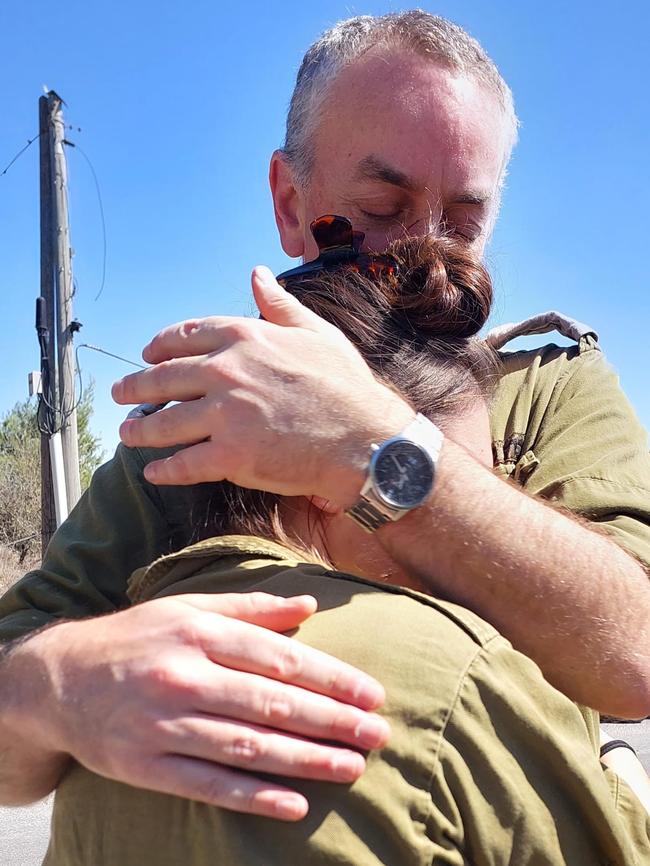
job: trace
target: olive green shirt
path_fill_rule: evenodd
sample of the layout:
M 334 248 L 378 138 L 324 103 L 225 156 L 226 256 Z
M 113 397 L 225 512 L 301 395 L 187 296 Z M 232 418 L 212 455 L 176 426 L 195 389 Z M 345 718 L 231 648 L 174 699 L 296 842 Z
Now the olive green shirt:
M 491 404 L 491 424 L 496 471 L 530 493 L 542 496 L 594 521 L 644 564 L 650 568 L 650 459 L 647 436 L 593 337 L 588 333 L 575 345 L 562 348 L 552 344 L 533 351 L 502 352 L 503 371 Z M 0 644 L 62 617 L 80 617 L 112 611 L 127 604 L 126 581 L 133 570 L 197 540 L 211 486 L 157 487 L 144 480 L 144 465 L 173 451 L 128 449 L 120 445 L 113 459 L 96 471 L 89 489 L 52 539 L 41 568 L 29 573 L 0 599 Z M 503 526 L 503 533 L 523 533 L 526 526 Z
M 255 538 L 229 537 L 204 541 L 136 572 L 129 593 L 136 602 L 177 593 L 264 591 L 283 596 L 308 592 L 317 598 L 320 610 L 299 629 L 295 639 L 333 654 L 371 674 L 384 684 L 388 698 L 382 712 L 393 730 L 387 747 L 369 754 L 366 773 L 352 785 L 291 781 L 311 802 L 308 817 L 294 824 L 239 814 L 182 798 L 150 792 L 105 779 L 76 764 L 57 789 L 47 866 L 286 866 L 417 866 L 507 866 L 608 864 L 615 866 L 650 863 L 649 819 L 627 787 L 604 773 L 593 752 L 584 722 L 574 705 L 545 681 L 535 664 L 517 651 L 487 623 L 461 607 L 402 588 L 364 580 L 301 561 L 283 547 Z
M 539 333 L 554 325 L 578 343 L 564 348 L 552 344 L 533 351 L 501 352 L 503 369 L 490 406 L 495 471 L 532 494 L 546 498 L 596 523 L 650 569 L 650 459 L 647 436 L 599 348 L 592 330 L 552 313 L 502 331 L 495 343 L 501 348 L 510 334 Z M 119 446 L 113 459 L 96 471 L 89 489 L 51 541 L 41 568 L 29 573 L 0 599 L 0 643 L 10 641 L 61 617 L 75 618 L 113 611 L 127 605 L 126 580 L 133 570 L 198 539 L 204 523 L 211 484 L 161 488 L 147 482 L 142 472 L 147 463 L 175 450 L 131 449 Z M 590 729 L 595 749 L 598 745 L 598 717 L 585 707 L 582 711 Z M 525 533 L 525 526 L 503 526 L 503 533 Z

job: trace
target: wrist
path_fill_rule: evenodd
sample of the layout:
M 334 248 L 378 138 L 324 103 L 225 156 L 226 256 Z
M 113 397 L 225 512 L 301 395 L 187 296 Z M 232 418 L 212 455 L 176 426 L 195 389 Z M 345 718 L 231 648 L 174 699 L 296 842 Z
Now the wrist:
M 381 383 L 377 383 L 377 388 L 370 394 L 364 394 L 364 414 L 354 425 L 347 440 L 338 451 L 336 458 L 336 465 L 331 467 L 323 479 L 322 489 L 326 492 L 322 496 L 343 509 L 349 508 L 357 502 L 366 479 L 372 451 L 371 446 L 397 435 L 415 418 L 416 413 L 400 396 Z
M 64 727 L 60 722 L 62 703 L 57 695 L 58 661 L 62 647 L 60 630 L 67 624 L 57 623 L 18 641 L 9 648 L 0 666 L 0 696 L 2 703 L 2 722 L 5 729 L 16 741 L 22 740 L 29 744 L 36 762 L 37 757 L 50 762 L 59 756 L 63 759 L 66 754 L 59 731 Z

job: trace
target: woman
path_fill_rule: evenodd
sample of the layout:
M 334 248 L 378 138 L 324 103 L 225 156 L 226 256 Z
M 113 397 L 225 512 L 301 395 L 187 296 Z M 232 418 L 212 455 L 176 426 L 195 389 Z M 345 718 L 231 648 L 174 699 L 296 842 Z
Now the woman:
M 203 511 L 196 513 L 197 543 L 134 573 L 130 582 L 131 601 L 165 605 L 168 596 L 184 593 L 263 591 L 282 595 L 313 594 L 320 609 L 297 633 L 295 638 L 326 650 L 379 678 L 387 689 L 385 713 L 393 733 L 383 751 L 369 753 L 366 773 L 350 787 L 313 782 L 298 785 L 311 803 L 309 816 L 295 826 L 220 810 L 203 803 L 140 790 L 74 767 L 58 788 L 48 864 L 227 864 L 421 864 L 636 863 L 649 854 L 645 816 L 626 786 L 618 786 L 616 801 L 595 755 L 581 717 L 571 702 L 545 682 L 535 664 L 515 651 L 492 627 L 464 608 L 421 594 L 417 579 L 403 572 L 376 541 L 333 503 L 277 496 L 224 484 L 208 486 Z M 324 245 L 318 263 L 284 277 L 287 287 L 308 307 L 338 327 L 357 347 L 377 377 L 400 393 L 413 407 L 489 464 L 486 403 L 497 360 L 476 335 L 489 314 L 492 293 L 489 276 L 467 251 L 446 238 L 398 241 L 382 257 L 359 253 L 350 241 Z M 163 740 L 168 725 L 184 732 L 188 746 L 206 736 L 200 710 L 188 717 L 167 719 L 142 734 Z M 259 729 L 252 725 L 229 759 L 234 766 L 251 766 L 257 754 Z M 268 705 L 269 724 L 292 709 Z M 199 672 L 188 688 L 201 689 Z

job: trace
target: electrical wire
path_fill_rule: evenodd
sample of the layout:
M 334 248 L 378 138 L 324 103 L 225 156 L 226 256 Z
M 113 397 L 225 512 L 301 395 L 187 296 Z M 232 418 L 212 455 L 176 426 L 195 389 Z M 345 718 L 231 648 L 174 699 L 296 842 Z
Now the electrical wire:
M 77 348 L 87 348 L 101 353 L 141 369 L 147 369 L 147 366 L 130 360 L 101 348 L 92 344 L 83 343 L 85 344 L 79 344 Z
M 136 362 L 92 344 L 84 343 L 75 345 L 75 373 L 78 383 L 76 397 L 73 406 L 64 412 L 61 412 L 60 407 L 55 406 L 56 398 L 51 392 L 51 387 L 47 357 L 42 346 L 41 376 L 42 388 L 38 395 L 37 424 L 40 434 L 51 436 L 60 431 L 71 414 L 77 410 L 83 399 L 84 389 L 81 366 L 79 360 L 79 349 L 86 348 L 116 359 L 140 369 L 147 369 L 146 365 Z
M 1 177 L 6 174 L 12 166 L 32 144 L 36 141 L 41 137 L 42 133 L 38 133 L 36 136 L 28 140 L 27 144 L 19 151 L 9 163 L 0 174 Z
M 106 278 L 107 248 L 107 239 L 105 217 L 101 191 L 97 175 L 90 159 L 80 145 L 66 140 L 65 143 L 79 151 L 87 163 L 92 175 L 94 181 L 98 202 L 101 221 L 103 242 L 102 273 L 100 287 L 94 299 L 96 302 L 104 290 Z

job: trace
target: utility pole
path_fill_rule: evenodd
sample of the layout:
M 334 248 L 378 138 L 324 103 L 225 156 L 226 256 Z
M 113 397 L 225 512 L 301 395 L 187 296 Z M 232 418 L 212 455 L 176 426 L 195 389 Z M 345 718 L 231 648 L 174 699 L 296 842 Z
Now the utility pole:
M 56 528 L 81 497 L 75 398 L 75 368 L 73 344 L 72 315 L 73 286 L 67 200 L 67 173 L 64 149 L 64 126 L 61 99 L 53 90 L 39 99 L 41 274 L 41 294 L 37 301 L 36 327 L 41 353 L 41 391 L 39 403 L 39 426 L 41 430 L 41 497 L 42 511 L 41 538 L 43 553 Z
M 50 151 L 52 170 L 51 174 L 53 189 L 52 202 L 53 206 L 52 213 L 54 280 L 56 291 L 56 326 L 60 420 L 68 510 L 75 506 L 81 495 L 75 397 L 75 365 L 73 343 L 73 333 L 71 329 L 73 286 L 67 200 L 67 172 L 64 148 L 64 125 L 61 99 L 53 90 L 48 93 Z
M 52 213 L 52 195 L 49 123 L 49 103 L 47 97 L 43 96 L 39 100 L 39 166 L 40 188 L 40 242 L 41 298 L 45 321 L 40 323 L 45 332 L 39 338 L 42 342 L 41 378 L 42 398 L 46 401 L 40 420 L 52 415 L 47 407 L 56 405 L 54 317 L 55 307 L 51 217 Z M 56 528 L 56 521 L 50 458 L 49 433 L 42 427 L 40 444 L 41 460 L 41 549 L 43 554 Z

